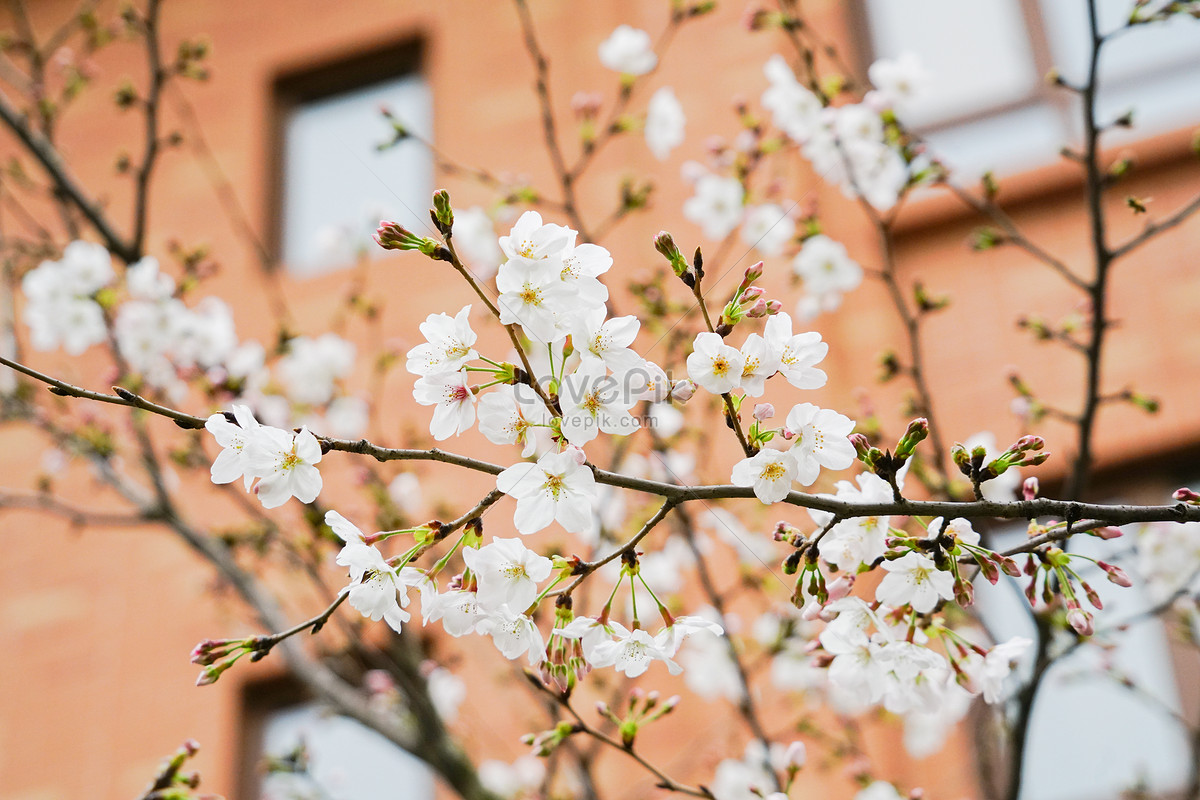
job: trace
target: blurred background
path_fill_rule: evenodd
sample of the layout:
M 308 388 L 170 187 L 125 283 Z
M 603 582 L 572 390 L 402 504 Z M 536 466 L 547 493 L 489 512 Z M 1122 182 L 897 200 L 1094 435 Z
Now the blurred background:
M 425 259 L 376 249 L 368 238 L 382 218 L 426 229 L 430 192 L 448 187 L 457 209 L 481 208 L 499 236 L 535 191 L 558 197 L 529 57 L 514 6 L 500 2 L 389 0 L 169 0 L 161 17 L 163 41 L 205 41 L 207 79 L 172 88 L 162 103 L 165 128 L 180 135 L 156 172 L 148 248 L 162 257 L 203 247 L 208 292 L 230 300 L 240 334 L 271 343 L 283 330 L 315 336 L 332 329 L 356 344 L 360 356 L 347 380 L 371 406 L 370 438 L 396 445 L 423 441 L 427 415 L 410 401 L 411 377 L 375 369 L 379 353 L 402 354 L 420 340 L 416 325 L 430 312 L 458 310 L 472 295 Z M 7 508 L 0 586 L 0 800 L 137 797 L 160 759 L 186 738 L 197 739 L 205 789 L 231 797 L 449 797 L 422 765 L 351 722 L 321 714 L 273 658 L 235 669 L 214 686 L 198 688 L 188 654 L 198 640 L 257 632 L 241 605 L 184 545 L 153 527 L 86 529 L 27 510 Z M 1080 168 L 1059 153 L 1081 137 L 1078 97 L 1046 80 L 1053 70 L 1071 84 L 1082 81 L 1088 50 L 1084 4 L 1078 0 L 858 0 L 803 3 L 804 16 L 839 53 L 839 63 L 860 83 L 875 59 L 915 52 L 931 73 L 930 87 L 901 114 L 967 187 L 994 170 L 1004 209 L 1033 239 L 1085 273 L 1091 258 Z M 981 218 L 943 191 L 927 188 L 907 202 L 897 221 L 899 272 L 953 302 L 925 326 L 929 370 L 941 422 L 952 441 L 991 431 L 1001 445 L 1035 431 L 1068 457 L 1071 428 L 1051 416 L 1033 423 L 1009 386 L 1013 369 L 1046 405 L 1069 407 L 1081 397 L 1082 364 L 1074 354 L 1045 346 L 1016 324 L 1022 319 L 1060 320 L 1081 312 L 1078 292 L 1015 248 L 970 250 Z M 625 282 L 648 279 L 662 265 L 650 242 L 664 228 L 683 244 L 715 248 L 679 210 L 692 191 L 680 170 L 742 132 L 739 103 L 758 115 L 767 56 L 785 50 L 781 33 L 746 31 L 743 2 L 724 3 L 680 29 L 655 72 L 634 86 L 628 113 L 636 118 L 655 89 L 671 85 L 687 116 L 687 139 L 662 162 L 651 155 L 638 131 L 614 137 L 577 184 L 578 209 L 617 261 L 608 281 L 620 303 Z M 1114 276 L 1113 315 L 1119 322 L 1104 364 L 1108 389 L 1142 391 L 1162 401 L 1153 417 L 1128 404 L 1104 407 L 1094 499 L 1156 501 L 1199 479 L 1200 226 L 1191 224 L 1133 254 Z M 1200 714 L 1200 669 L 1193 650 L 1156 621 L 1133 627 L 1119 647 L 1087 658 L 1107 660 L 1151 695 L 1139 698 L 1110 678 L 1081 677 L 1093 662 L 1062 663 L 1035 711 L 1027 800 L 1117 797 L 1140 782 L 1149 796 L 1176 796 L 1188 784 L 1191 742 L 1179 721 Z M 1120 242 L 1145 224 L 1124 205 L 1126 195 L 1146 199 L 1153 214 L 1181 207 L 1200 185 L 1194 137 L 1200 118 L 1200 22 L 1182 19 L 1133 31 L 1113 43 L 1100 69 L 1102 118 L 1136 107 L 1133 125 L 1108 137 L 1113 156 L 1136 166 L 1110 200 L 1111 237 Z M 138 119 L 113 103 L 122 82 L 145 80 L 141 45 L 122 41 L 86 57 L 65 41 L 47 69 L 87 71 L 89 81 L 58 129 L 59 148 L 76 177 L 119 219 L 131 203 L 131 182 L 117 166 L 139 139 Z M 669 2 L 531 0 L 530 8 L 550 66 L 549 94 L 569 161 L 580 152 L 575 92 L 596 92 L 607 110 L 621 93 L 618 75 L 600 65 L 596 48 L 621 23 L 656 33 L 668 24 Z M 837 309 L 810 322 L 830 343 L 829 382 L 811 401 L 902 431 L 907 388 L 877 381 L 882 353 L 902 347 L 902 330 L 880 285 L 869 280 Z M 508 667 L 467 652 L 451 665 L 465 688 L 451 723 L 475 758 L 511 764 L 525 753 L 518 734 L 536 729 L 534 700 L 521 707 Z M 976 752 L 965 724 L 938 756 L 910 758 L 897 725 L 868 726 L 867 740 L 882 773 L 939 799 L 978 796 Z M 819 212 L 825 230 L 868 268 L 881 258 L 873 231 L 854 206 L 798 158 L 772 175 L 786 206 Z M 5 486 L 33 489 L 49 478 L 83 503 L 106 503 L 84 464 L 67 462 L 27 428 L 0 430 L 0 478 Z M 660 754 L 703 777 L 719 756 L 741 753 L 742 734 L 719 722 L 725 700 L 697 700 L 674 720 Z M 489 482 L 427 463 L 414 468 L 385 465 L 381 478 L 414 519 L 450 514 Z M 46 36 L 77 12 L 67 0 L 15 0 L 0 7 L 0 31 Z M 328 486 L 347 517 L 371 518 L 355 460 L 330 454 Z M 324 788 L 305 782 L 262 783 L 264 754 L 283 757 L 304 739 Z M 1005 636 L 1030 626 L 1016 593 L 994 592 L 980 611 Z M 41 367 L 74 383 L 104 388 L 102 366 L 46 357 Z M 613 797 L 650 797 L 653 779 L 614 760 Z M 766 283 L 782 297 L 795 297 L 786 260 L 768 258 Z M 743 247 L 727 257 L 720 286 L 731 289 L 757 255 Z M 194 513 L 218 530 L 234 513 L 197 495 Z M 610 219 L 630 190 L 653 184 L 644 209 Z M 36 172 L 20 145 L 4 132 L 0 160 Z M 1102 0 L 1104 25 L 1115 26 L 1129 14 L 1129 0 Z M 498 460 L 496 447 L 464 440 L 450 449 Z M 1 237 L 22 224 L 18 212 L 0 202 Z M 1065 457 L 1039 470 L 1045 488 L 1061 478 Z M 695 453 L 702 465 L 733 457 L 723 446 Z M 523 764 L 491 778 L 521 786 Z M 1117 608 L 1137 608 L 1136 588 L 1112 599 Z M 781 721 L 804 701 L 781 693 Z M 16 93 L 10 71 L 0 70 L 5 93 Z M 115 16 L 118 5 L 101 2 L 99 16 Z

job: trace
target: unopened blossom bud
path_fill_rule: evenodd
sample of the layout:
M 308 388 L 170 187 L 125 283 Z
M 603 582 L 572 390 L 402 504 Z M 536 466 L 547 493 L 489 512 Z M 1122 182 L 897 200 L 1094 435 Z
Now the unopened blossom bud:
M 586 465 L 587 458 L 582 448 L 572 445 L 568 445 L 563 452 L 568 453 L 574 462 L 582 467 L 585 463 Z
M 827 589 L 830 602 L 841 599 L 849 595 L 854 585 L 854 576 L 846 575 L 842 575 L 827 584 Z
M 1022 573 L 1015 560 L 1011 558 L 997 554 L 995 559 L 1003 572 L 1011 577 L 1019 577 Z
M 806 761 L 807 754 L 804 742 L 797 740 L 788 745 L 783 755 L 783 764 L 784 768 L 789 770 L 798 769 L 802 767 Z
M 589 120 L 595 118 L 602 106 L 603 98 L 599 93 L 578 91 L 572 97 L 570 102 L 571 110 L 579 120 Z
M 741 17 L 740 21 L 743 28 L 750 31 L 759 31 L 777 25 L 782 16 L 780 13 L 771 11 L 758 6 L 751 5 L 746 7 Z
M 1173 498 L 1178 501 L 1195 504 L 1200 504 L 1200 495 L 1194 491 L 1185 487 L 1177 490 L 1173 493 Z
M 801 611 L 801 617 L 807 621 L 816 621 L 822 618 L 823 606 L 814 599 L 807 602 Z
M 454 217 L 448 193 L 444 190 L 439 190 L 433 194 L 434 208 L 430 210 L 432 220 L 440 233 L 444 236 L 449 236 L 453 228 Z
M 1031 501 L 1037 498 L 1040 489 L 1038 478 L 1034 476 L 1030 476 L 1024 482 L 1022 488 L 1023 498 L 1027 501 Z
M 766 314 L 769 316 L 773 316 L 778 314 L 783 310 L 782 302 L 778 300 L 773 299 L 766 302 Z
M 897 445 L 894 457 L 901 460 L 906 460 L 912 453 L 917 445 L 929 436 L 929 424 L 927 419 L 919 418 L 910 422 L 905 433 Z
M 764 262 L 760 261 L 746 269 L 742 283 L 742 287 L 750 287 L 757 280 L 762 277 L 764 270 Z
M 1127 588 L 1132 586 L 1132 582 L 1126 573 L 1121 568 L 1103 561 L 1098 561 L 1097 565 L 1106 572 L 1107 577 L 1109 581 L 1119 586 Z
M 209 665 L 204 667 L 196 682 L 196 686 L 200 687 L 213 684 L 218 680 L 222 673 L 231 667 L 235 662 L 231 660 L 218 664 Z
M 654 243 L 655 249 L 667 259 L 675 275 L 681 278 L 688 272 L 688 263 L 674 242 L 670 233 L 662 230 L 655 238 Z
M 785 426 L 780 429 L 780 435 L 785 441 L 789 441 L 795 438 L 796 433 Z
M 769 403 L 761 403 L 755 405 L 752 414 L 754 419 L 760 421 L 765 421 L 773 418 L 775 414 L 775 410 L 773 405 Z
M 871 448 L 868 438 L 863 433 L 852 433 L 848 438 L 855 449 L 859 460 L 863 461 L 867 466 L 871 466 L 869 455 Z
M 432 239 L 417 236 L 398 223 L 386 221 L 382 221 L 373 237 L 374 241 L 385 250 L 418 250 L 423 254 L 436 260 L 451 261 L 452 257 L 447 249 Z
M 970 477 L 972 473 L 971 464 L 971 457 L 963 444 L 959 443 L 955 443 L 951 449 L 951 456 L 953 461 L 963 474 Z
M 1092 586 L 1085 581 L 1081 581 L 1081 587 L 1084 591 L 1089 603 L 1096 609 L 1103 609 L 1103 603 L 1099 595 Z
M 1122 537 L 1123 533 L 1120 529 L 1110 526 L 1104 526 L 1091 530 L 1091 535 L 1104 540 L 1116 539 Z
M 682 379 L 675 382 L 672 387 L 670 394 L 670 398 L 681 403 L 686 403 L 694 394 L 696 390 L 696 384 L 689 379 Z
M 747 318 L 761 318 L 769 316 L 769 310 L 768 301 L 760 297 L 753 305 L 746 309 L 745 314 Z
M 740 298 L 743 306 L 751 304 L 765 294 L 765 289 L 759 286 L 751 286 L 743 291 Z
M 374 669 L 366 672 L 364 676 L 364 685 L 370 694 L 382 694 L 389 693 L 395 689 L 395 683 L 391 675 L 384 670 Z
M 1078 606 L 1069 610 L 1067 614 L 1067 621 L 1076 632 L 1082 636 L 1091 636 L 1094 632 L 1094 628 L 1091 614 Z

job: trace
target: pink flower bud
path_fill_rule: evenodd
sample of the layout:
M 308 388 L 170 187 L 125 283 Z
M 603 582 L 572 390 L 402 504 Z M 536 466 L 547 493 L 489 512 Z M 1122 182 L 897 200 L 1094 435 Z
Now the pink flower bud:
M 763 276 L 764 269 L 764 261 L 760 261 L 746 269 L 743 281 L 744 285 L 749 285 Z
M 796 437 L 796 433 L 785 426 L 780 429 L 780 435 L 785 441 L 789 441 Z
M 1106 572 L 1107 577 L 1110 582 L 1122 587 L 1128 588 L 1132 586 L 1132 582 L 1126 573 L 1120 567 L 1100 561 L 1096 564 Z
M 815 600 L 810 600 L 805 605 L 801 611 L 802 618 L 808 621 L 815 621 L 821 618 L 821 612 L 824 610 L 820 603 Z
M 1185 487 L 1179 489 L 1174 492 L 1173 497 L 1176 500 L 1189 503 L 1200 503 L 1200 494 Z
M 772 316 L 781 312 L 783 307 L 781 301 L 775 299 L 767 301 L 767 315 Z
M 765 289 L 759 286 L 751 286 L 742 293 L 741 298 L 742 305 L 746 305 L 751 301 L 757 300 L 765 294 Z
M 1026 501 L 1030 501 L 1037 498 L 1039 491 L 1039 482 L 1037 477 L 1031 476 L 1024 481 L 1023 486 L 1023 496 Z
M 696 384 L 689 379 L 682 379 L 675 382 L 672 387 L 670 394 L 671 399 L 676 400 L 681 403 L 686 403 L 694 395 L 696 388 Z
M 854 576 L 846 575 L 842 575 L 827 584 L 828 597 L 831 602 L 848 596 L 854 585 Z
M 389 693 L 395 690 L 395 683 L 390 674 L 383 670 L 378 669 L 374 669 L 366 672 L 364 676 L 364 685 L 370 693 L 376 695 Z
M 768 302 L 761 297 L 745 310 L 745 315 L 750 318 L 761 318 L 769 315 Z
M 602 106 L 603 98 L 599 93 L 579 91 L 572 96 L 570 103 L 572 111 L 578 118 L 586 120 L 594 118 Z
M 798 769 L 802 767 L 806 761 L 806 748 L 803 742 L 797 740 L 788 745 L 784 753 L 783 760 L 785 768 L 791 768 Z
M 1094 630 L 1091 614 L 1079 607 L 1076 607 L 1069 610 L 1067 616 L 1067 621 L 1076 632 L 1082 636 L 1089 636 L 1093 634 Z
M 761 403 L 755 405 L 752 413 L 754 419 L 760 421 L 765 421 L 773 418 L 775 414 L 775 410 L 773 405 L 769 403 Z
M 1120 529 L 1110 526 L 1105 526 L 1091 530 L 1091 535 L 1095 536 L 1104 540 L 1119 538 L 1124 534 Z
M 562 451 L 569 454 L 574 462 L 582 467 L 585 463 L 586 465 L 587 458 L 582 448 L 573 445 L 569 445 Z

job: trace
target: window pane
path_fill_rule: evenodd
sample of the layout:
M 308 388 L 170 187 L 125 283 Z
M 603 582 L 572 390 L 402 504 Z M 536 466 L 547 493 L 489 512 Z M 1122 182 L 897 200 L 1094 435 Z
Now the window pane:
M 311 275 L 351 263 L 361 249 L 375 256 L 383 255 L 382 249 L 369 245 L 371 233 L 381 218 L 394 219 L 420 233 L 430 228 L 427 212 L 433 185 L 432 161 L 426 148 L 411 139 L 383 152 L 376 147 L 390 136 L 390 128 L 380 115 L 381 105 L 390 109 L 409 128 L 424 137 L 431 137 L 432 121 L 431 94 L 425 81 L 418 75 L 409 75 L 299 105 L 288 116 L 285 127 L 282 251 L 283 261 L 294 274 Z
M 403 797 L 407 800 L 433 800 L 434 789 L 431 773 L 425 765 L 375 732 L 348 718 L 326 715 L 315 705 L 301 705 L 271 714 L 264 728 L 263 752 L 269 757 L 279 758 L 294 750 L 302 740 L 309 756 L 308 777 L 275 772 L 264 777 L 260 796 L 265 800 L 307 800 L 311 797 L 323 800 L 375 800 L 382 797 Z
M 1135 111 L 1136 130 L 1121 133 L 1119 138 L 1130 140 L 1155 132 L 1175 128 L 1200 120 L 1200 22 L 1181 16 L 1167 22 L 1142 25 L 1110 41 L 1102 53 L 1098 109 L 1102 121 L 1115 117 L 1131 109 Z M 1090 52 L 1086 7 L 1083 3 L 1058 0 L 1040 0 L 1053 59 L 1063 76 L 1073 83 L 1080 84 L 1085 79 Z M 1113 31 L 1122 25 L 1132 6 L 1131 0 L 1099 0 L 1101 32 Z
M 1021 800 L 1086 800 L 1122 797 L 1124 792 L 1142 780 L 1152 793 L 1163 793 L 1183 787 L 1190 758 L 1183 730 L 1163 709 L 1179 712 L 1181 705 L 1164 626 L 1156 619 L 1145 620 L 1112 637 L 1118 645 L 1106 655 L 1097 646 L 1085 645 L 1058 662 L 1047 674 L 1038 694 L 1031 723 Z M 1001 576 L 1001 583 L 993 587 L 982 581 L 976 595 L 978 612 L 999 642 L 1016 635 L 1036 638 L 1028 613 L 1028 603 L 1021 591 L 1027 579 L 1016 580 Z M 1131 589 L 1111 585 L 1098 569 L 1079 571 L 1100 595 L 1106 608 L 1095 617 L 1098 632 L 1133 617 L 1154 604 L 1137 581 Z M 1112 560 L 1118 544 L 1082 536 L 1072 540 L 1072 552 Z M 1102 671 L 1105 660 L 1155 699 L 1149 701 L 1120 686 Z M 1022 528 L 997 536 L 992 545 L 1001 548 L 1021 542 L 1026 534 Z M 1018 671 L 1023 681 L 1028 678 L 1033 652 Z
M 911 126 L 922 128 L 973 115 L 1029 97 L 1039 84 L 1031 47 L 1019 5 L 1013 0 L 923 0 L 917 5 L 908 0 L 869 0 L 865 3 L 876 57 L 894 57 L 907 50 L 917 54 L 933 77 L 928 91 L 905 108 L 904 119 Z

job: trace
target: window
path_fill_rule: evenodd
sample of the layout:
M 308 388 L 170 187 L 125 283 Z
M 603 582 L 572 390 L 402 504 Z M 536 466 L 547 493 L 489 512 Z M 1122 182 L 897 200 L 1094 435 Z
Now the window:
M 1053 161 L 1064 143 L 1080 140 L 1079 103 L 1070 93 L 1047 86 L 1045 76 L 1055 67 L 1071 83 L 1083 82 L 1090 54 L 1086 5 L 1082 0 L 925 0 L 917 6 L 905 0 L 862 0 L 862 21 L 866 28 L 867 61 L 911 51 L 919 55 L 932 75 L 928 92 L 902 111 L 901 117 L 924 135 L 951 166 L 972 174 L 988 169 L 1007 173 Z M 1200 23 L 1179 18 L 1137 27 L 1106 44 L 1100 63 L 1098 112 L 1102 121 L 1135 109 L 1135 128 L 1120 135 L 1127 141 L 1200 121 Z M 1099 0 L 1101 32 L 1119 28 L 1133 6 L 1133 0 Z M 1107 140 L 1113 143 L 1122 140 L 1115 134 Z
M 332 66 L 288 76 L 276 82 L 278 117 L 276 161 L 278 172 L 276 253 L 293 275 L 314 275 L 351 264 L 362 252 L 379 257 L 385 252 L 370 245 L 370 236 L 381 219 L 391 219 L 421 232 L 430 226 L 427 214 L 433 183 L 433 162 L 427 148 L 413 137 L 381 149 L 394 135 L 379 109 L 386 106 L 404 126 L 426 141 L 432 137 L 432 101 L 429 86 L 419 71 L 420 47 L 408 45 L 378 51 Z
M 1055 664 L 1042 681 L 1031 720 L 1021 800 L 1088 800 L 1123 797 L 1134 786 L 1144 786 L 1150 794 L 1160 796 L 1185 787 L 1190 756 L 1186 733 L 1166 712 L 1182 713 L 1182 704 L 1167 631 L 1160 619 L 1141 620 L 1113 637 L 1117 647 L 1106 653 L 1095 645 L 1085 645 Z M 998 642 L 1017 635 L 1037 639 L 1022 590 L 1028 580 L 1002 577 L 999 586 L 980 586 L 976 596 L 979 613 Z M 1097 631 L 1131 618 L 1154 603 L 1135 577 L 1134 587 L 1122 588 L 1110 584 L 1099 569 L 1079 571 L 1101 596 L 1105 608 L 1096 615 Z M 1084 536 L 1072 540 L 1072 552 L 1113 561 L 1113 553 L 1127 549 L 1134 535 L 1128 532 L 1125 538 L 1107 542 Z M 994 534 L 993 546 L 1003 548 L 1024 540 L 1024 527 Z M 1146 697 L 1120 686 L 1102 670 L 1106 661 L 1120 674 L 1128 676 Z M 1017 672 L 1026 681 L 1032 667 L 1032 649 Z M 1133 575 L 1132 564 L 1118 561 Z
M 240 796 L 265 800 L 373 800 L 380 797 L 402 796 L 409 800 L 433 800 L 435 793 L 432 773 L 424 763 L 353 719 L 330 714 L 318 704 L 304 700 L 294 684 L 287 682 L 248 687 L 243 747 L 245 758 Z

